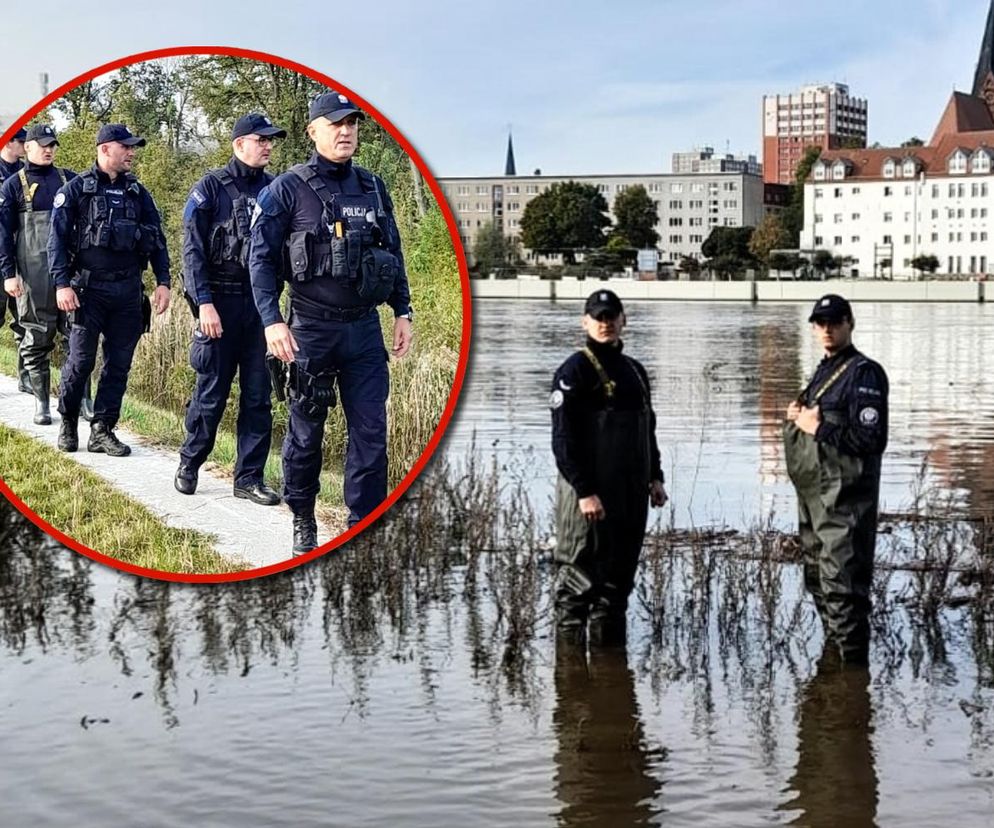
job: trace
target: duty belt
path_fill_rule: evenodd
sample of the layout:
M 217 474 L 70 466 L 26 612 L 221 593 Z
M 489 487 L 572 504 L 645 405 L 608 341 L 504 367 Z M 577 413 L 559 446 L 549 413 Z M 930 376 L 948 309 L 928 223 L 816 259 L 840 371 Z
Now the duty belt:
M 322 305 L 298 295 L 291 298 L 292 313 L 309 318 L 328 321 L 349 322 L 364 318 L 375 311 L 375 305 L 352 307 L 331 307 Z
M 248 292 L 248 287 L 244 284 L 240 282 L 218 281 L 209 280 L 208 283 L 212 294 L 216 296 L 221 295 L 241 295 Z
M 79 275 L 83 275 L 88 283 L 97 282 L 113 282 L 122 281 L 133 278 L 140 278 L 141 273 L 137 268 L 131 269 L 114 271 L 96 270 L 81 270 Z

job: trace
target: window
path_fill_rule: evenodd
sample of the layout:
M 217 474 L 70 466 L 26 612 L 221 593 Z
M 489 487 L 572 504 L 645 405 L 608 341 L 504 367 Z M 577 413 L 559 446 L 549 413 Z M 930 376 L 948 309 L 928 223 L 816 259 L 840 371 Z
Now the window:
M 890 186 L 885 186 L 884 188 L 883 195 L 886 197 L 893 195 L 893 188 Z
M 669 235 L 669 242 L 672 244 L 682 244 L 682 235 Z
M 815 214 L 814 219 L 814 223 L 821 223 L 823 220 L 823 216 L 820 214 Z
M 972 172 L 977 173 L 989 173 L 991 170 L 991 161 L 990 157 L 986 151 L 980 150 L 976 154 L 973 159 L 972 166 Z
M 820 198 L 823 196 L 823 190 L 820 188 L 814 188 L 814 197 L 815 199 Z
M 842 197 L 843 193 L 843 189 L 840 187 L 835 187 L 834 189 L 833 196 L 837 198 Z
M 933 184 L 931 191 L 931 198 L 939 198 L 939 184 Z
M 939 210 L 937 209 L 932 209 L 931 212 L 931 218 L 936 221 L 939 217 Z
M 671 183 L 670 188 L 670 192 L 675 194 L 683 192 L 683 183 Z
M 615 189 L 617 193 L 619 193 L 623 192 L 628 189 L 629 185 L 627 184 L 617 184 Z
M 860 219 L 860 213 L 853 213 L 850 218 L 854 221 L 859 221 Z
M 843 238 L 840 236 L 835 236 L 833 242 L 834 246 L 841 246 L 843 242 Z
M 914 161 L 908 158 L 903 164 L 903 173 L 904 177 L 909 178 L 914 177 L 916 173 L 916 165 Z
M 845 177 L 846 169 L 845 164 L 840 161 L 834 164 L 832 170 L 832 175 L 833 179 L 837 180 L 841 180 Z
M 822 163 L 817 163 L 814 168 L 814 176 L 813 176 L 815 180 L 824 180 L 826 177 L 826 166 Z
M 883 244 L 892 244 L 892 237 L 889 235 L 884 235 L 883 238 Z
M 723 188 L 725 191 L 732 192 L 737 191 L 738 187 L 737 182 L 732 181 L 730 182 L 723 182 Z
M 851 193 L 852 195 L 856 195 L 860 194 L 860 188 L 857 186 L 851 188 Z
M 911 196 L 912 194 L 912 186 L 907 184 L 904 188 L 904 195 L 907 196 Z
M 703 226 L 703 217 L 693 217 L 689 219 L 689 226 Z
M 537 194 L 539 190 L 537 185 L 526 185 L 526 194 Z
M 815 236 L 814 238 L 814 242 L 815 246 L 818 246 L 823 245 L 823 238 L 820 236 Z
M 906 235 L 902 238 L 904 238 L 904 244 L 910 244 L 911 242 L 911 237 L 910 235 Z
M 469 195 L 470 189 L 468 186 L 458 186 L 458 195 Z
M 935 243 L 939 241 L 939 234 L 934 232 L 931 235 L 931 242 Z
M 909 212 L 905 212 L 904 215 L 904 222 L 908 222 L 911 221 L 911 213 Z
M 508 194 L 516 195 L 520 194 L 520 187 L 517 185 L 511 185 L 507 187 Z
M 669 209 L 674 210 L 678 210 L 683 208 L 683 204 L 682 200 L 671 200 L 669 203 Z
M 683 219 L 680 217 L 669 217 L 669 227 L 679 227 L 683 225 Z
M 691 183 L 690 190 L 693 193 L 701 193 L 704 191 L 704 187 L 703 183 L 699 182 Z
M 484 185 L 478 185 L 476 189 L 476 195 L 487 195 L 489 192 L 489 188 Z
M 896 167 L 895 163 L 892 159 L 888 159 L 883 166 L 883 176 L 886 178 L 895 178 Z
M 520 202 L 509 202 L 506 209 L 510 212 L 516 212 L 520 211 Z
M 693 235 L 693 234 L 689 236 L 689 242 L 693 244 L 699 244 L 703 242 L 703 236 L 698 234 L 699 235 Z
M 860 242 L 860 237 L 857 235 L 851 237 L 851 243 L 855 244 Z
M 948 170 L 950 174 L 962 174 L 966 172 L 967 161 L 966 156 L 961 150 L 957 150 L 950 158 L 948 162 Z
M 953 198 L 956 196 L 956 186 L 953 182 L 948 185 L 948 197 Z
M 884 223 L 888 223 L 892 221 L 892 213 L 886 211 L 883 215 L 883 221 Z

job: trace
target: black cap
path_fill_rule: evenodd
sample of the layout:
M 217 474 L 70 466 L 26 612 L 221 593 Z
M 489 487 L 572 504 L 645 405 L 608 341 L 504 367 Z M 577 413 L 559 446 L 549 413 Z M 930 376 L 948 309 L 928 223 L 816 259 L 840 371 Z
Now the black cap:
M 10 141 L 19 141 L 24 142 L 26 139 L 26 131 L 24 128 L 20 128 L 10 139 Z
M 235 122 L 232 132 L 232 140 L 248 135 L 254 134 L 263 137 L 277 136 L 284 139 L 288 133 L 284 130 L 275 126 L 266 116 L 260 113 L 254 112 L 243 116 Z
M 311 103 L 308 112 L 309 122 L 323 116 L 336 123 L 351 114 L 358 114 L 361 119 L 365 117 L 355 104 L 350 101 L 346 96 L 335 91 L 319 94 Z
M 844 298 L 836 294 L 827 294 L 816 301 L 808 320 L 810 323 L 820 319 L 832 321 L 839 321 L 846 318 L 853 319 L 851 304 Z
M 101 127 L 97 134 L 96 141 L 97 145 L 110 142 L 117 142 L 129 147 L 137 146 L 142 147 L 146 145 L 145 139 L 133 135 L 124 124 L 108 124 Z
M 623 308 L 622 303 L 618 296 L 613 292 L 609 290 L 598 290 L 593 293 L 587 298 L 584 311 L 586 315 L 596 318 L 601 315 L 607 314 L 611 317 L 615 317 L 623 313 Z
M 44 147 L 59 143 L 54 130 L 51 126 L 43 124 L 35 124 L 27 132 L 25 141 L 35 141 Z

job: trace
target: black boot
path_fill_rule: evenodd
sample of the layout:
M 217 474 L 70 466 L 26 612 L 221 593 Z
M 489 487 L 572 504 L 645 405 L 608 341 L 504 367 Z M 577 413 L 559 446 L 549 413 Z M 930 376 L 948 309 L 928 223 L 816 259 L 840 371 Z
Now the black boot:
M 91 422 L 94 415 L 94 408 L 91 390 L 91 379 L 87 378 L 84 389 L 84 394 L 81 401 L 80 414 L 85 421 Z
M 178 468 L 174 478 L 174 485 L 177 491 L 184 494 L 191 495 L 195 493 L 198 483 L 198 469 L 188 465 L 181 463 Z
M 57 444 L 58 449 L 64 452 L 75 452 L 78 448 L 78 434 L 77 429 L 78 421 L 78 417 L 63 414 Z
M 312 511 L 305 513 L 295 513 L 293 519 L 294 543 L 292 553 L 294 557 L 305 554 L 317 546 L 317 531 L 316 520 Z
M 32 390 L 35 397 L 35 414 L 32 422 L 39 425 L 50 425 L 52 421 L 50 411 L 50 375 L 48 370 L 42 371 L 33 371 L 29 373 Z
M 240 486 L 236 484 L 233 491 L 234 497 L 238 498 L 247 499 L 257 504 L 269 506 L 274 505 L 278 505 L 281 501 L 279 494 L 269 487 L 263 482 L 261 481 Z
M 129 446 L 121 442 L 110 428 L 104 422 L 94 420 L 91 424 L 90 436 L 88 441 L 87 450 L 92 453 L 105 453 L 110 456 L 119 457 L 130 455 L 131 451 Z
M 18 391 L 33 395 L 34 393 L 31 383 L 29 372 L 24 368 L 23 358 L 18 350 L 17 360 L 18 382 Z

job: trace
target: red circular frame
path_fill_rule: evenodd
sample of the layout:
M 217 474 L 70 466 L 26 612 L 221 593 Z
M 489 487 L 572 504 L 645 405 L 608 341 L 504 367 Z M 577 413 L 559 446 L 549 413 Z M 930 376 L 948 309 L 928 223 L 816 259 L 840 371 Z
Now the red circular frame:
M 85 546 L 46 522 L 31 510 L 0 477 L 0 490 L 23 515 L 56 540 L 76 551 L 99 562 L 130 573 L 169 581 L 191 583 L 212 583 L 246 580 L 287 570 L 315 559 L 355 537 L 383 515 L 399 498 L 422 471 L 438 446 L 453 414 L 467 369 L 471 327 L 471 298 L 467 263 L 454 218 L 440 187 L 422 158 L 395 126 L 374 107 L 346 86 L 326 75 L 296 62 L 264 52 L 233 47 L 191 46 L 150 50 L 107 63 L 78 76 L 54 90 L 31 108 L 0 137 L 0 144 L 6 144 L 18 130 L 42 110 L 79 85 L 121 67 L 149 60 L 188 55 L 219 55 L 248 58 L 279 65 L 307 76 L 320 83 L 345 93 L 360 104 L 400 145 L 413 160 L 431 189 L 446 221 L 458 264 L 462 289 L 463 326 L 459 360 L 454 382 L 441 419 L 425 449 L 399 484 L 375 510 L 355 526 L 304 556 L 288 559 L 279 563 L 235 573 L 217 574 L 182 574 L 134 566 Z

